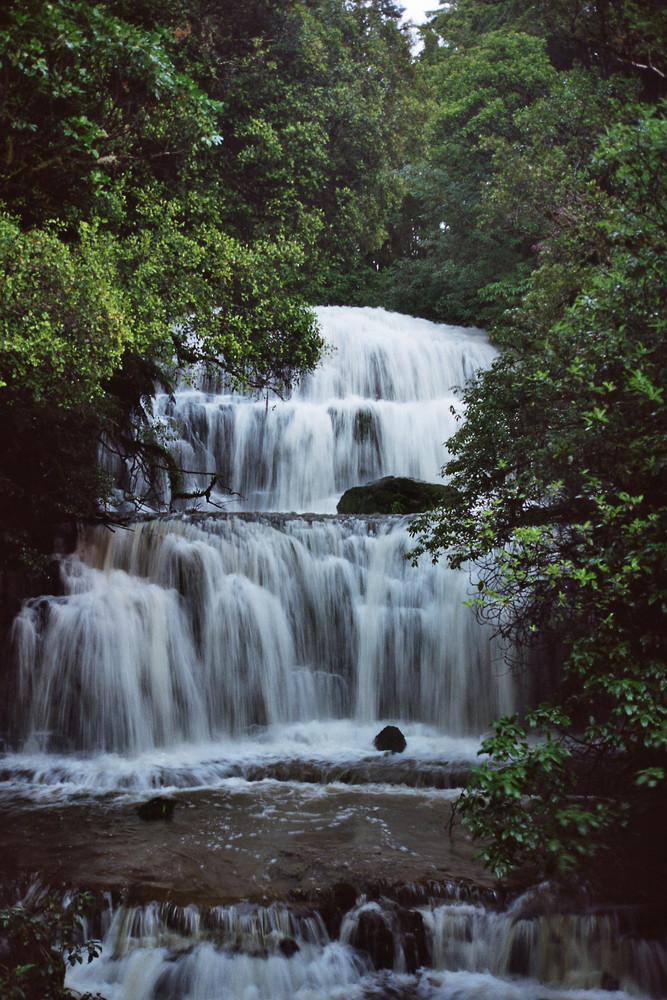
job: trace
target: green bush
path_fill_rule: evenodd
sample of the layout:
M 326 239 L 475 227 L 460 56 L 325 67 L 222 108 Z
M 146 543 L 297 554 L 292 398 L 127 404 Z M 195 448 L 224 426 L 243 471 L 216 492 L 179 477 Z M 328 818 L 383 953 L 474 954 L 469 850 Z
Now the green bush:
M 101 946 L 97 940 L 85 940 L 84 919 L 94 904 L 94 897 L 88 893 L 76 893 L 64 899 L 61 893 L 49 892 L 37 894 L 24 903 L 0 908 L 0 995 L 5 1000 L 75 1000 L 95 1000 L 91 994 L 75 994 L 65 986 L 66 966 L 92 960 L 100 954 Z

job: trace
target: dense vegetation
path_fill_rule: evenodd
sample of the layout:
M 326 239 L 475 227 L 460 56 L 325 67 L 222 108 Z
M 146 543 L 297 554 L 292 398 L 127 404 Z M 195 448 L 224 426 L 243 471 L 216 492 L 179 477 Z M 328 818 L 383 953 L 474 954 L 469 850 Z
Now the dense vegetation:
M 478 770 L 461 803 L 466 824 L 484 843 L 485 860 L 501 874 L 522 863 L 547 872 L 564 872 L 605 848 L 618 874 L 645 868 L 643 886 L 664 890 L 664 857 L 656 830 L 664 824 L 667 717 L 665 645 L 667 598 L 667 458 L 665 329 L 667 218 L 665 66 L 656 62 L 665 49 L 667 14 L 659 5 L 627 3 L 529 5 L 463 0 L 439 14 L 429 30 L 425 67 L 436 93 L 431 142 L 424 162 L 412 171 L 411 205 L 420 208 L 406 254 L 387 268 L 398 280 L 391 294 L 411 305 L 422 296 L 428 316 L 486 323 L 503 350 L 495 364 L 461 392 L 467 420 L 448 444 L 452 457 L 445 469 L 453 489 L 445 506 L 417 523 L 418 547 L 457 566 L 472 561 L 479 575 L 473 604 L 524 662 L 556 667 L 552 698 L 521 717 L 503 718 L 483 746 L 491 759 Z
M 65 986 L 66 967 L 92 961 L 101 951 L 100 942 L 86 937 L 86 920 L 92 913 L 96 900 L 91 893 L 66 893 L 62 890 L 46 892 L 34 886 L 19 905 L 0 905 L 0 994 L 4 1000 L 104 1000 L 97 995 L 79 993 Z
M 257 391 L 280 390 L 317 361 L 321 344 L 309 304 L 320 300 L 324 283 L 333 273 L 341 286 L 354 282 L 355 263 L 384 241 L 384 220 L 400 199 L 399 167 L 419 125 L 408 40 L 398 26 L 399 12 L 388 2 L 236 0 L 112 0 L 98 4 L 82 0 L 9 0 L 0 11 L 0 275 L 0 417 L 4 430 L 0 454 L 0 534 L 3 562 L 34 560 L 49 550 L 56 526 L 77 520 L 109 521 L 118 517 L 117 502 L 141 500 L 151 469 L 163 467 L 178 492 L 178 474 L 144 405 L 157 381 L 170 382 L 173 364 L 203 361 Z M 120 498 L 111 476 L 128 459 Z
M 48 551 L 57 525 L 80 520 L 113 522 L 148 486 L 151 468 L 165 468 L 178 492 L 178 474 L 145 406 L 157 380 L 169 384 L 175 365 L 202 361 L 260 392 L 279 391 L 316 362 L 321 345 L 309 304 L 320 301 L 376 303 L 443 322 L 485 325 L 503 350 L 492 369 L 462 391 L 467 420 L 451 443 L 449 503 L 416 525 L 419 550 L 479 567 L 475 606 L 523 656 L 558 666 L 553 698 L 523 718 L 502 719 L 486 746 L 492 761 L 479 770 L 462 804 L 466 819 L 498 873 L 524 861 L 545 870 L 567 870 L 600 846 L 621 850 L 623 829 L 664 805 L 666 699 L 664 635 L 667 588 L 665 401 L 667 66 L 664 61 L 667 15 L 660 0 L 593 3 L 463 0 L 443 6 L 424 30 L 424 51 L 413 61 L 391 0 L 57 0 L 9 0 L 0 10 L 0 329 L 0 534 L 3 562 L 34 561 Z M 127 458 L 134 472 L 115 484 L 113 475 Z

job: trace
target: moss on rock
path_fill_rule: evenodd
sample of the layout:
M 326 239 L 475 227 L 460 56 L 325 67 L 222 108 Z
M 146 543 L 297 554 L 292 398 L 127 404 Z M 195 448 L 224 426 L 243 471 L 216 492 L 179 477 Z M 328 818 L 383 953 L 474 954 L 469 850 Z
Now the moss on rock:
M 405 477 L 396 477 L 388 476 L 364 485 L 350 488 L 342 496 L 337 506 L 338 514 L 416 514 L 447 503 L 452 497 L 452 488 L 446 485 L 430 483 Z

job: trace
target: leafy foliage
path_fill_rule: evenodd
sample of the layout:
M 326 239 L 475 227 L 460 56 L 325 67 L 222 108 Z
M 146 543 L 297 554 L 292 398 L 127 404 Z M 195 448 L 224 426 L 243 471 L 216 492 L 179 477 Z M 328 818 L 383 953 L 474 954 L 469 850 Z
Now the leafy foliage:
M 0 309 L 0 409 L 6 431 L 0 451 L 2 559 L 34 562 L 50 549 L 56 526 L 78 520 L 117 521 L 120 506 L 142 500 L 154 466 L 166 471 L 178 490 L 178 469 L 151 421 L 148 401 L 156 380 L 168 386 L 176 366 L 203 363 L 239 385 L 282 392 L 317 363 L 322 344 L 308 303 L 326 295 L 333 267 L 354 276 L 366 253 L 384 239 L 384 220 L 398 198 L 397 168 L 416 129 L 409 50 L 393 3 L 329 0 L 277 5 L 270 0 L 158 0 L 154 2 L 67 0 L 57 3 L 9 0 L 0 13 L 0 210 L 0 280 L 4 289 Z
M 484 856 L 500 874 L 522 861 L 563 871 L 613 839 L 612 835 L 663 796 L 667 742 L 666 678 L 662 627 L 667 611 L 666 510 L 667 462 L 664 389 L 667 379 L 662 303 L 666 296 L 664 257 L 667 195 L 662 167 L 667 130 L 666 108 L 635 107 L 633 123 L 610 127 L 591 160 L 592 175 L 578 179 L 582 199 L 598 181 L 585 213 L 556 228 L 517 319 L 528 327 L 535 318 L 535 296 L 552 297 L 533 343 L 522 338 L 462 393 L 468 419 L 448 445 L 454 456 L 445 469 L 456 492 L 448 507 L 421 519 L 418 551 L 445 552 L 454 566 L 472 559 L 481 571 L 474 605 L 512 645 L 545 647 L 563 645 L 567 653 L 555 698 L 519 719 L 503 719 L 483 747 L 493 758 L 479 769 L 462 806 L 473 833 L 492 837 Z M 578 294 L 566 308 L 549 256 L 575 254 L 584 241 L 596 245 L 595 260 L 577 264 Z
M 586 211 L 594 190 L 585 191 L 575 179 L 590 170 L 589 158 L 607 123 L 624 120 L 622 108 L 640 97 L 653 101 L 667 93 L 667 73 L 661 63 L 667 18 L 662 4 L 615 0 L 602 4 L 573 4 L 568 0 L 530 4 L 489 0 L 462 0 L 442 7 L 422 30 L 424 48 L 419 65 L 421 80 L 431 98 L 425 156 L 414 159 L 405 172 L 406 197 L 391 223 L 389 241 L 374 257 L 378 271 L 375 301 L 437 321 L 487 327 L 499 338 L 511 312 L 531 289 L 531 278 L 545 240 L 567 215 Z M 575 253 L 563 254 L 554 268 L 563 267 L 563 292 L 570 306 L 579 284 Z
M 60 217 L 72 223 L 91 214 L 114 214 L 120 224 L 133 195 L 131 189 L 144 186 L 149 176 L 161 180 L 187 167 L 200 148 L 216 141 L 216 119 L 223 106 L 206 96 L 189 75 L 176 70 L 163 25 L 150 31 L 117 16 L 105 5 L 94 6 L 82 0 L 65 0 L 55 3 L 9 1 L 3 10 L 0 48 L 5 99 L 2 110 L 5 167 L 0 182 L 0 198 L 29 225 Z M 115 183 L 119 174 L 126 180 L 119 191 Z
M 429 27 L 431 34 L 429 47 L 432 51 L 438 39 L 445 39 L 449 44 L 467 45 L 484 32 L 500 30 L 517 30 L 546 39 L 551 61 L 559 69 L 568 69 L 575 63 L 589 66 L 608 76 L 620 70 L 640 74 L 647 89 L 654 97 L 665 93 L 666 70 L 662 61 L 667 15 L 660 0 L 607 0 L 603 3 L 573 3 L 569 0 L 539 0 L 528 5 L 519 0 L 458 0 L 453 4 L 444 5 Z
M 423 67 L 435 103 L 430 122 L 427 157 L 406 175 L 409 195 L 403 207 L 411 222 L 397 220 L 398 231 L 404 234 L 403 245 L 393 247 L 400 259 L 391 261 L 383 277 L 389 304 L 437 321 L 487 326 L 498 317 L 498 302 L 503 310 L 522 288 L 530 268 L 535 232 L 525 233 L 505 227 L 484 227 L 480 222 L 481 207 L 492 169 L 493 140 L 510 143 L 520 137 L 515 118 L 525 106 L 547 95 L 557 75 L 549 63 L 543 41 L 524 34 L 498 31 L 481 36 L 473 47 L 445 50 L 435 64 Z
M 74 893 L 64 903 L 61 896 L 55 893 L 39 893 L 20 905 L 0 907 L 0 993 L 7 1000 L 71 1000 L 76 995 L 64 985 L 66 965 L 82 964 L 84 958 L 89 962 L 99 955 L 101 948 L 99 942 L 91 939 L 85 940 L 83 920 L 91 910 L 94 900 L 89 893 Z M 90 994 L 83 996 L 77 993 L 81 1000 L 94 1000 Z
M 606 848 L 611 857 L 638 872 L 637 838 L 654 887 L 665 867 L 654 830 L 665 813 L 666 719 L 664 632 L 667 571 L 664 304 L 665 298 L 665 107 L 666 73 L 660 62 L 667 22 L 663 5 L 617 0 L 602 4 L 534 3 L 460 0 L 443 6 L 424 30 L 423 76 L 433 85 L 432 130 L 426 160 L 412 172 L 398 228 L 400 258 L 387 261 L 384 278 L 408 278 L 393 300 L 439 320 L 484 323 L 503 350 L 493 367 L 461 390 L 466 421 L 447 445 L 452 457 L 445 469 L 451 490 L 445 505 L 415 522 L 416 556 L 425 551 L 456 566 L 474 563 L 478 583 L 470 603 L 507 642 L 508 656 L 553 675 L 549 701 L 499 722 L 481 748 L 490 758 L 478 768 L 459 806 L 488 864 L 502 875 L 518 865 L 533 865 L 539 872 L 564 873 Z

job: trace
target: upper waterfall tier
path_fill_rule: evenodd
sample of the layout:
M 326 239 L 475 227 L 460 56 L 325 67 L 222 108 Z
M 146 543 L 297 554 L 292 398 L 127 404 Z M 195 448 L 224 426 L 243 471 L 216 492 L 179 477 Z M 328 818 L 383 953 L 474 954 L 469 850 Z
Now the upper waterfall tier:
M 297 398 L 318 403 L 354 398 L 374 401 L 381 400 L 404 403 L 438 400 L 451 394 L 452 387 L 462 383 L 481 367 L 488 365 L 494 353 L 482 331 L 435 324 L 425 320 L 373 308 L 319 307 L 316 311 L 326 347 L 322 363 L 302 384 Z
M 182 389 L 175 397 L 161 396 L 156 401 L 156 413 L 172 426 L 176 439 L 172 449 L 186 472 L 184 489 L 204 489 L 213 473 L 234 495 L 217 495 L 227 510 L 286 511 L 332 513 L 345 489 L 387 475 L 409 476 L 428 481 L 436 480 L 446 457 L 442 444 L 456 429 L 451 409 L 454 387 L 463 384 L 477 370 L 490 364 L 495 353 L 481 331 L 440 325 L 379 309 L 323 307 L 316 310 L 326 347 L 321 365 L 299 385 L 288 400 L 259 399 L 223 391 L 202 381 L 198 389 Z

